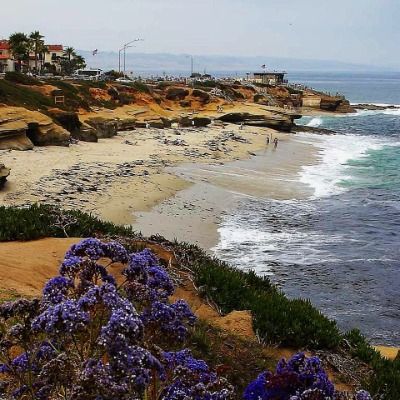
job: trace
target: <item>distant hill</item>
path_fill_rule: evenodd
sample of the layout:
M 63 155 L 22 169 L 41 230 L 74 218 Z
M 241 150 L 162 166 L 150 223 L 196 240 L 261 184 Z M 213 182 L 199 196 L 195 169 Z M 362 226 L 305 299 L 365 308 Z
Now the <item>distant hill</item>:
M 236 75 L 241 76 L 261 70 L 261 65 L 266 65 L 266 70 L 303 71 L 328 71 L 375 72 L 391 69 L 372 66 L 340 62 L 336 61 L 282 58 L 267 56 L 255 56 L 251 57 L 231 56 L 202 55 L 193 57 L 193 71 L 202 73 L 206 72 L 215 75 Z M 165 75 L 189 75 L 191 70 L 191 56 L 186 54 L 177 54 L 157 53 L 153 54 L 129 52 L 127 50 L 125 58 L 125 70 L 128 75 L 132 70 L 135 75 L 162 75 L 165 71 Z M 119 56 L 119 52 L 98 52 L 94 57 L 91 51 L 80 50 L 76 51 L 86 59 L 88 67 L 109 70 L 124 69 L 123 51 Z

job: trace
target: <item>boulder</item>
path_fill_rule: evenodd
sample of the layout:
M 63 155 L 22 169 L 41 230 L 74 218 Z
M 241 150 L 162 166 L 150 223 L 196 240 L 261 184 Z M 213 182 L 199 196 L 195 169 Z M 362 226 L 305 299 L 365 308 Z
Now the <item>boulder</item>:
M 93 127 L 89 125 L 86 123 L 82 123 L 82 124 L 78 132 L 75 132 L 73 136 L 76 139 L 87 142 L 98 142 L 98 137 L 97 130 Z
M 21 150 L 21 151 L 33 149 L 34 146 L 30 139 L 26 135 L 26 128 L 20 129 L 3 129 L 0 125 L 0 150 L 4 150 L 8 149 L 15 150 Z
M 29 122 L 26 132 L 27 137 L 30 139 L 35 146 L 47 146 L 51 145 L 60 146 L 69 146 L 71 136 L 69 132 L 65 129 L 58 125 L 52 122 L 45 124 L 41 124 L 38 122 Z
M 10 169 L 5 167 L 5 165 L 1 163 L 0 164 L 0 190 L 3 188 L 10 173 Z
M 127 118 L 123 119 L 119 119 L 118 121 L 117 128 L 118 131 L 124 131 L 133 130 L 135 129 L 136 119 L 134 118 Z
M 97 137 L 100 138 L 109 138 L 114 136 L 117 135 L 118 129 L 118 120 L 116 119 L 108 119 L 100 117 L 93 117 L 95 118 L 90 118 L 85 121 L 87 124 L 94 128 L 97 132 Z
M 194 126 L 199 127 L 204 127 L 209 125 L 210 123 L 211 125 L 211 119 L 207 117 L 196 117 L 192 118 L 192 120 L 194 122 Z

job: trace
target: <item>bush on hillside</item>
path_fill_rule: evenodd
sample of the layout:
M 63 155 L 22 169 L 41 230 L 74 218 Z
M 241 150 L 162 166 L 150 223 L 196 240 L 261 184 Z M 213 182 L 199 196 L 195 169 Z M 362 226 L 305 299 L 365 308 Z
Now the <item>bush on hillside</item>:
M 37 86 L 43 85 L 43 83 L 39 80 L 38 79 L 31 76 L 26 75 L 26 74 L 14 71 L 8 71 L 10 72 L 6 72 L 5 77 L 6 80 L 24 85 L 28 85 Z

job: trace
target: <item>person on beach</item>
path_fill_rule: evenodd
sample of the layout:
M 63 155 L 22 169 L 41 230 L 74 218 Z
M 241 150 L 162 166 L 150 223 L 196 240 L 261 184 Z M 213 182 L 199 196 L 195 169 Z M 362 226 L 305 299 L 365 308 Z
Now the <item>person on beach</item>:
M 245 123 L 241 122 L 239 128 L 241 131 L 243 128 L 244 124 Z
M 278 143 L 278 138 L 275 138 L 274 141 L 274 147 L 277 147 Z
M 270 142 L 269 134 L 268 136 L 267 134 L 266 141 L 266 145 L 268 146 Z
M 147 129 L 150 128 L 150 124 L 147 122 L 146 121 L 146 125 L 145 125 Z

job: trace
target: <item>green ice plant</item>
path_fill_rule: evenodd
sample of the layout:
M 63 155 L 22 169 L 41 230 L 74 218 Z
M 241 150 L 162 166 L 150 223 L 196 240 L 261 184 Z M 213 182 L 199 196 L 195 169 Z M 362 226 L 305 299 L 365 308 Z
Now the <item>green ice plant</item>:
M 72 246 L 60 266 L 59 275 L 46 283 L 41 299 L 21 299 L 0 305 L 0 391 L 10 399 L 37 399 L 41 400 L 60 399 L 80 400 L 175 399 L 232 399 L 233 388 L 227 381 L 213 373 L 204 361 L 194 359 L 188 349 L 179 350 L 186 339 L 188 328 L 195 323 L 195 317 L 185 301 L 168 302 L 174 288 L 167 273 L 150 250 L 129 254 L 119 242 L 105 242 L 89 238 Z M 108 272 L 111 265 L 120 265 L 122 275 L 117 278 Z M 161 346 L 169 346 L 168 352 Z

